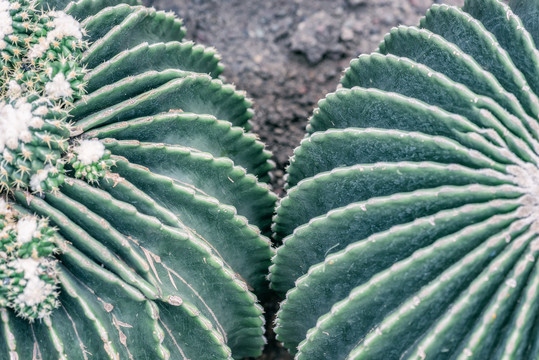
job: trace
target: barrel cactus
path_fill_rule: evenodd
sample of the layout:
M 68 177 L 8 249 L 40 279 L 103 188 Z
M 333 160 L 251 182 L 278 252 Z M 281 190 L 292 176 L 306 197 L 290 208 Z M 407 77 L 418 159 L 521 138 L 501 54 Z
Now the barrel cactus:
M 141 6 L 134 0 L 83 0 L 72 2 L 61 0 L 0 0 L 0 270 L 2 285 L 0 293 L 0 358 L 16 359 L 228 359 L 259 355 L 265 342 L 263 311 L 256 298 L 265 294 L 267 268 L 273 255 L 268 238 L 275 199 L 266 184 L 272 164 L 269 154 L 250 130 L 251 104 L 244 93 L 221 81 L 222 66 L 217 51 L 182 40 L 186 30 L 174 15 Z
M 277 251 L 271 270 L 271 286 L 286 296 L 278 314 L 275 331 L 279 340 L 301 359 L 536 359 L 539 355 L 539 224 L 538 220 L 539 142 L 539 51 L 539 1 L 513 0 L 509 5 L 497 0 L 467 0 L 462 8 L 435 4 L 416 27 L 399 26 L 386 35 L 377 52 L 354 59 L 343 75 L 340 88 L 318 103 L 307 128 L 308 134 L 295 151 L 288 169 L 289 192 L 278 207 L 273 230 L 284 243 Z

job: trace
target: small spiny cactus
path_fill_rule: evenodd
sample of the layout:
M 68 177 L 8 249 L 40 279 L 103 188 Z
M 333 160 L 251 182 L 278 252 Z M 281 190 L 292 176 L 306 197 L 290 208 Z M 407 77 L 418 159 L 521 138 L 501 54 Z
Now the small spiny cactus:
M 57 232 L 49 225 L 47 220 L 33 215 L 20 216 L 3 198 L 0 198 L 0 277 L 3 281 L 0 296 L 0 307 L 12 309 L 19 316 L 32 322 L 37 319 L 41 319 L 50 316 L 52 310 L 58 306 L 57 278 L 56 261 L 52 256 L 57 250 L 55 238 Z
M 309 122 L 307 136 L 295 151 L 288 169 L 288 195 L 279 203 L 273 229 L 282 242 L 271 267 L 271 287 L 286 295 L 276 319 L 276 337 L 300 359 L 536 359 L 539 355 L 539 197 L 539 50 L 539 2 L 531 0 L 510 1 L 510 6 L 495 0 L 467 0 L 463 8 L 435 4 L 416 27 L 399 26 L 387 35 L 376 53 L 353 60 L 341 80 L 342 88 L 320 101 Z
M 135 1 L 95 0 L 66 1 L 0 0 L 0 281 L 0 358 L 85 359 L 225 359 L 259 355 L 264 344 L 264 319 L 255 294 L 264 295 L 267 286 L 265 276 L 273 252 L 267 237 L 276 198 L 265 183 L 272 165 L 269 154 L 253 134 L 248 134 L 251 104 L 244 94 L 221 82 L 219 56 L 212 49 L 181 40 L 185 33 L 181 22 L 174 15 L 141 6 Z

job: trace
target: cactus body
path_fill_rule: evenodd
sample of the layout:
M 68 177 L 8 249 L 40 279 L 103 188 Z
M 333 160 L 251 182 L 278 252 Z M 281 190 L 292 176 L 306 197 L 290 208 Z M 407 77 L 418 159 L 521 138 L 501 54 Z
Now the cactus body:
M 539 69 L 537 1 L 513 1 L 509 6 L 494 0 L 467 0 L 463 9 L 435 4 L 416 27 L 399 26 L 386 35 L 377 52 L 354 59 L 341 80 L 342 88 L 320 101 L 310 120 L 307 136 L 295 151 L 288 169 L 288 194 L 279 204 L 273 230 L 284 243 L 277 251 L 270 273 L 271 287 L 286 295 L 276 321 L 277 338 L 300 359 L 530 359 L 539 355 L 539 297 L 538 180 L 539 170 Z
M 182 40 L 185 31 L 176 16 L 140 6 L 137 2 L 85 0 L 75 2 L 53 1 L 0 0 L 0 185 L 2 192 L 0 218 L 1 229 L 0 270 L 2 274 L 0 344 L 0 358 L 88 359 L 225 359 L 259 355 L 264 344 L 264 319 L 255 294 L 263 295 L 267 286 L 265 276 L 272 252 L 267 235 L 276 198 L 265 183 L 272 165 L 265 147 L 250 132 L 251 104 L 244 94 L 219 79 L 222 68 L 215 50 Z

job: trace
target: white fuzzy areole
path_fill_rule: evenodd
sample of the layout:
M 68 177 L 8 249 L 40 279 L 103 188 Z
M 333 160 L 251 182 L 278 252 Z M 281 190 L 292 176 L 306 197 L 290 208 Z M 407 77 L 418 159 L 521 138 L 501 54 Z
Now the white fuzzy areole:
M 30 187 L 32 191 L 37 192 L 42 192 L 41 182 L 47 179 L 48 176 L 52 168 L 49 164 L 44 169 L 38 170 L 35 174 L 31 176 L 30 183 Z
M 6 200 L 2 197 L 0 197 L 0 214 L 6 214 L 10 212 L 10 209 Z
M 16 300 L 17 303 L 26 305 L 27 306 L 33 306 L 38 304 L 44 301 L 54 290 L 53 286 L 43 281 L 38 277 L 36 276 L 29 279 L 24 289 L 23 293 L 18 296 Z
M 0 104 L 0 151 L 4 151 L 5 147 L 12 149 L 16 149 L 21 141 L 25 143 L 31 141 L 32 135 L 29 128 L 36 120 L 32 112 L 32 105 L 28 103 L 22 98 L 17 101 L 15 105 L 7 104 Z
M 14 80 L 10 80 L 8 86 L 7 96 L 14 98 L 17 98 L 21 96 L 23 91 L 21 86 Z
M 526 194 L 520 198 L 519 201 L 522 206 L 517 210 L 518 217 L 528 217 L 532 219 L 531 230 L 536 233 L 539 233 L 539 219 L 538 215 L 539 209 L 539 169 L 536 165 L 529 163 L 525 163 L 521 165 L 511 165 L 506 167 L 509 174 L 513 175 L 513 182 Z
M 44 116 L 48 114 L 49 110 L 46 105 L 42 105 L 38 107 L 33 111 L 34 116 L 35 115 L 40 116 Z
M 52 98 L 71 97 L 73 93 L 70 83 L 66 79 L 63 73 L 59 72 L 53 79 L 53 80 L 45 85 L 45 91 L 47 95 Z
M 52 42 L 56 39 L 60 40 L 66 36 L 70 36 L 80 40 L 83 37 L 80 23 L 71 16 L 61 11 L 52 11 L 48 14 L 54 18 L 53 23 L 54 30 L 48 32 L 46 37 L 40 38 L 38 43 L 33 46 L 28 53 L 28 57 L 31 59 L 35 59 L 41 57 L 45 51 L 49 49 Z
M 26 243 L 31 241 L 37 229 L 37 219 L 32 216 L 27 216 L 20 219 L 17 223 L 17 236 L 16 241 L 22 244 Z
M 78 160 L 80 160 L 83 165 L 89 165 L 93 163 L 98 162 L 102 158 L 105 153 L 105 147 L 101 141 L 97 140 L 82 140 L 79 145 L 74 148 L 74 151 L 77 156 Z
M 20 294 L 15 301 L 19 304 L 30 306 L 36 305 L 44 301 L 54 290 L 54 286 L 45 282 L 39 278 L 40 273 L 39 268 L 42 263 L 38 260 L 31 258 L 26 258 L 24 259 L 19 259 L 12 261 L 9 265 L 13 267 L 17 271 L 24 273 L 24 277 L 27 281 L 23 293 Z
M 49 13 L 56 18 L 53 21 L 55 35 L 59 40 L 64 36 L 71 36 L 76 38 L 80 40 L 83 36 L 80 23 L 71 16 L 62 11 L 56 11 Z
M 3 40 L 5 36 L 10 34 L 13 32 L 12 23 L 12 19 L 9 12 L 11 6 L 9 0 L 0 0 L 0 51 L 6 48 L 7 43 Z
M 16 259 L 9 263 L 9 266 L 14 268 L 18 272 L 24 272 L 24 279 L 30 279 L 39 275 L 38 269 L 41 261 L 31 258 L 25 258 L 23 259 Z

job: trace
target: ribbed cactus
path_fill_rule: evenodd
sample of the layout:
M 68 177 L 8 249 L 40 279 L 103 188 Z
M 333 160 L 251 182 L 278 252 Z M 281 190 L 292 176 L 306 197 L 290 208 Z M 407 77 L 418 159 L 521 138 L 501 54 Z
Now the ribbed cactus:
M 268 151 L 248 130 L 252 105 L 245 95 L 219 79 L 222 68 L 215 50 L 181 40 L 185 33 L 181 21 L 171 14 L 140 6 L 136 1 L 94 0 L 66 1 L 0 0 L 0 281 L 0 359 L 225 359 L 259 355 L 264 344 L 264 319 L 255 294 L 262 295 L 267 287 L 265 276 L 273 254 L 267 237 L 276 198 L 265 183 L 272 165 Z
M 513 1 L 509 6 L 497 0 L 467 0 L 463 8 L 435 4 L 416 27 L 401 26 L 390 31 L 376 52 L 353 60 L 341 80 L 342 87 L 318 103 L 308 126 L 308 135 L 294 152 L 288 172 L 289 191 L 278 207 L 273 231 L 284 240 L 274 259 L 270 277 L 273 288 L 286 295 L 276 320 L 276 336 L 300 359 L 536 359 L 539 355 L 539 52 L 534 44 L 539 42 L 539 1 Z

